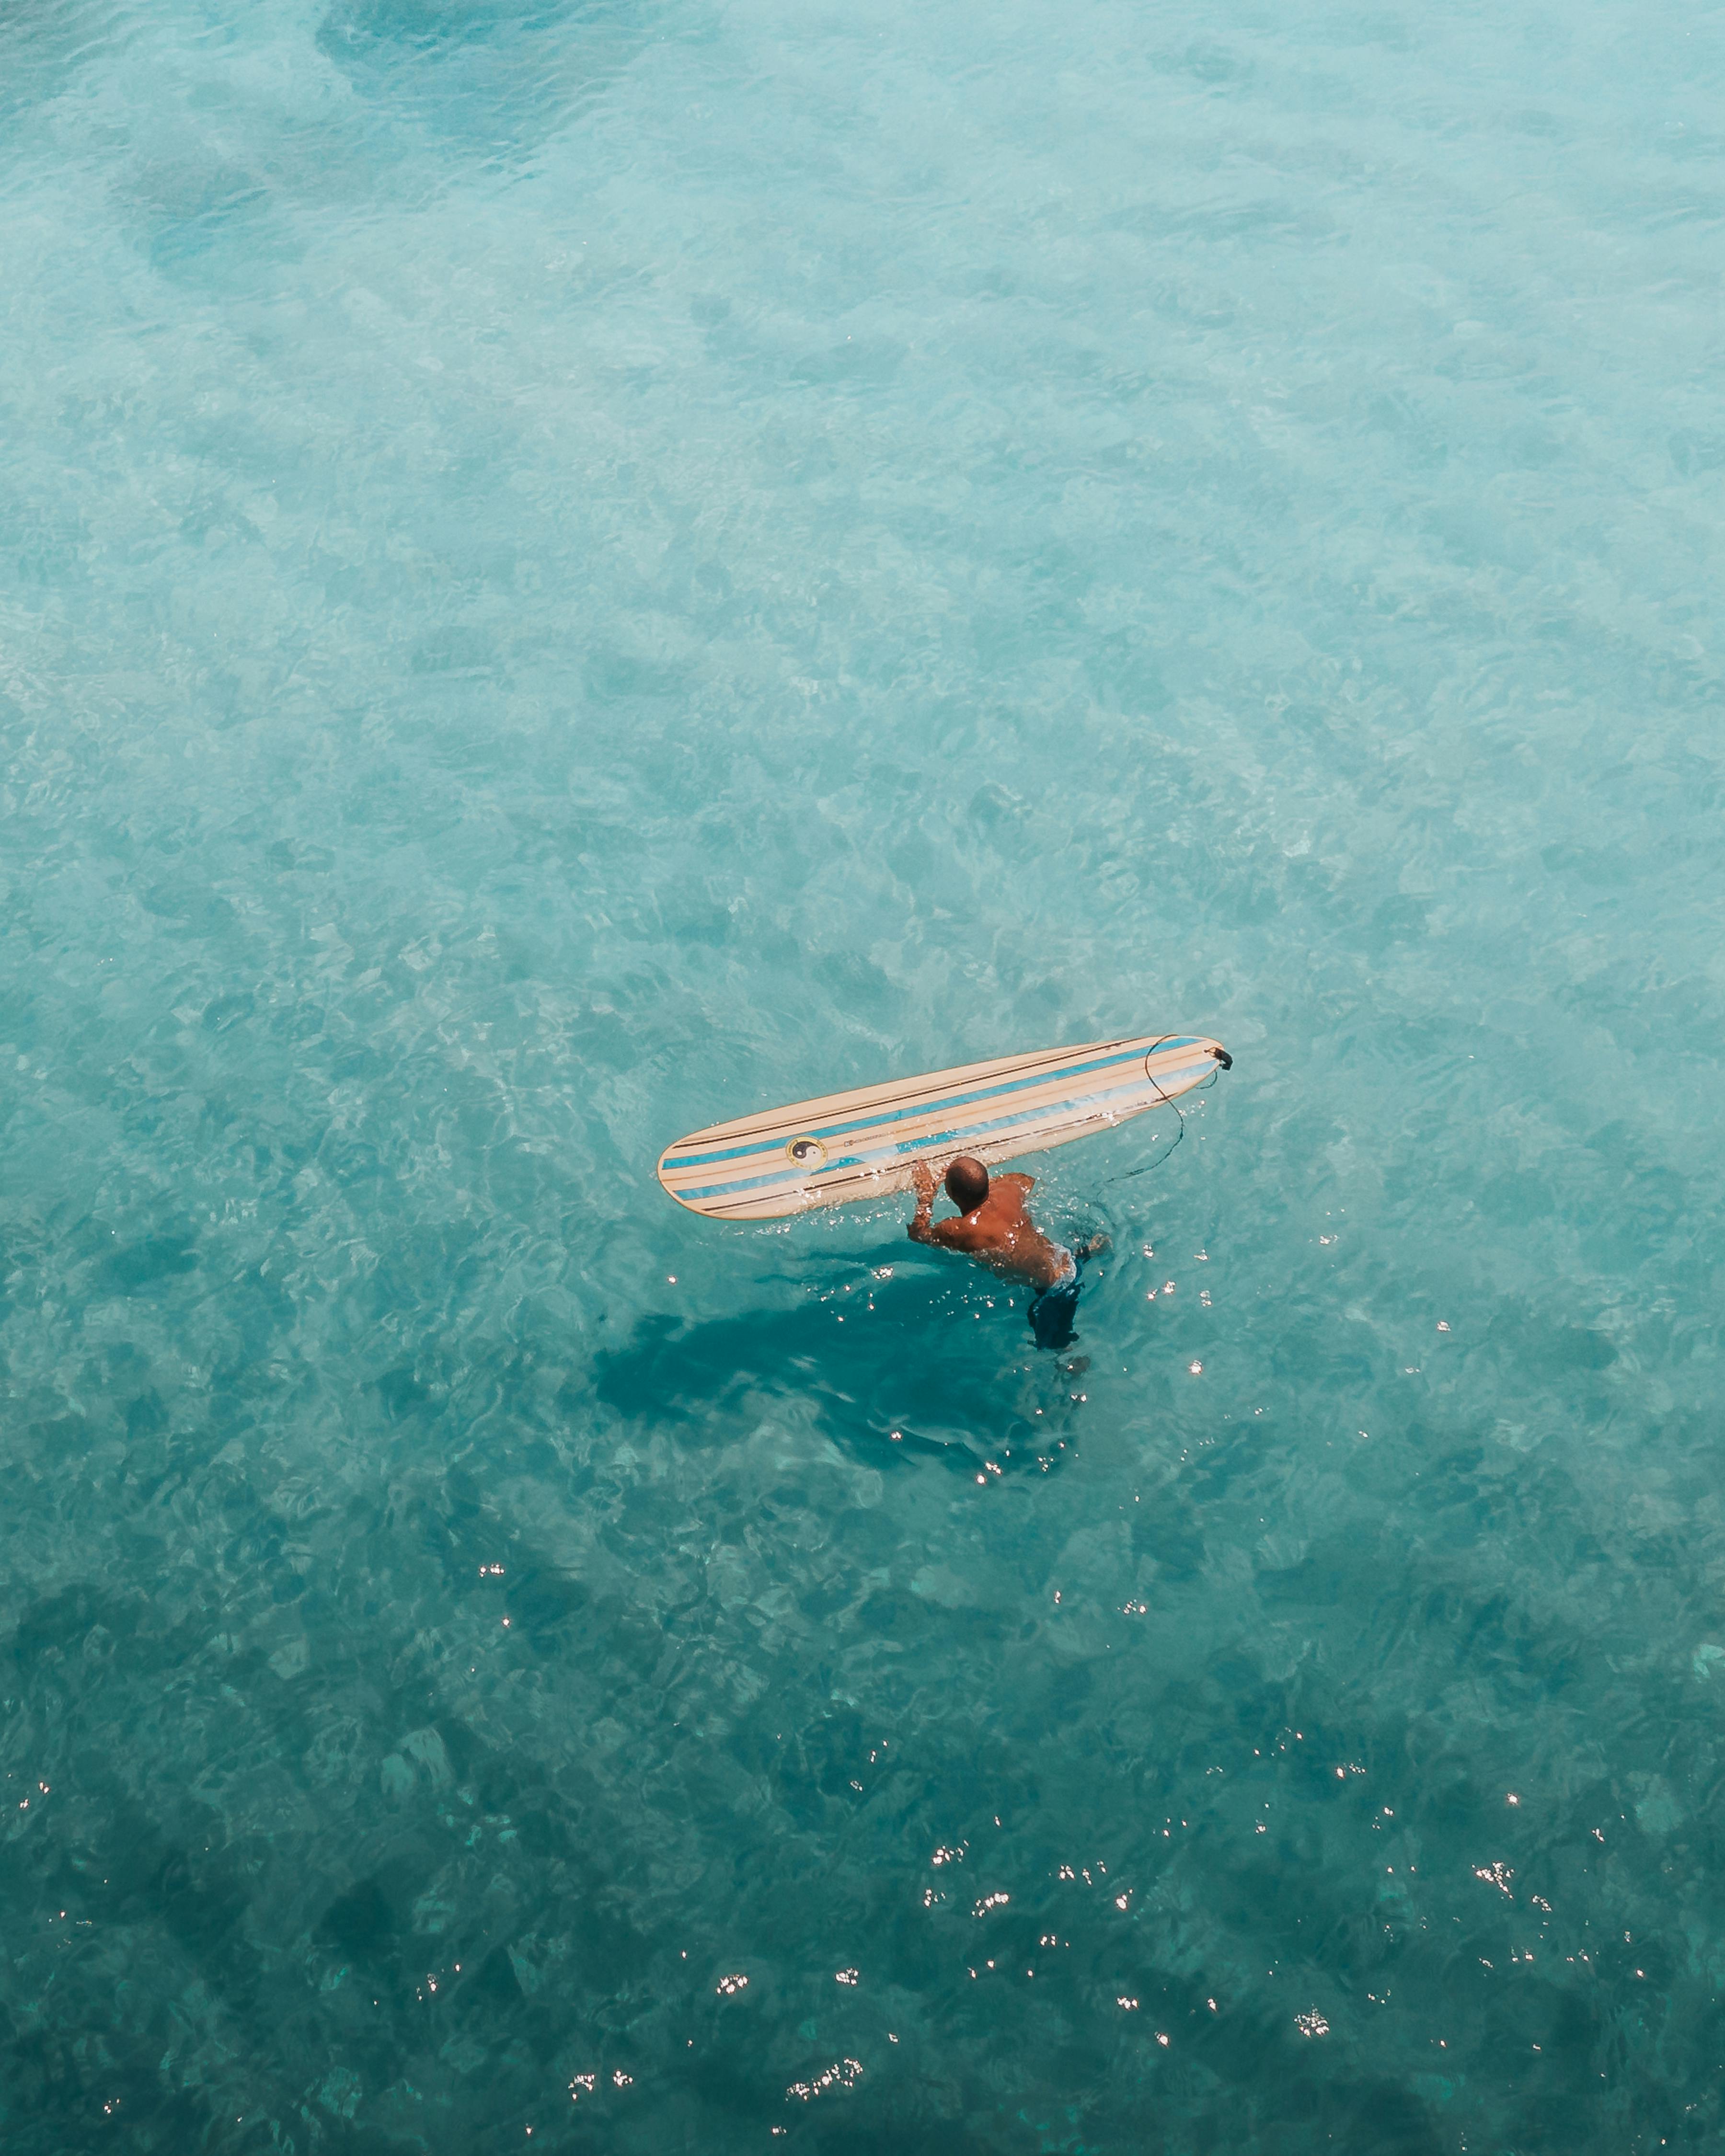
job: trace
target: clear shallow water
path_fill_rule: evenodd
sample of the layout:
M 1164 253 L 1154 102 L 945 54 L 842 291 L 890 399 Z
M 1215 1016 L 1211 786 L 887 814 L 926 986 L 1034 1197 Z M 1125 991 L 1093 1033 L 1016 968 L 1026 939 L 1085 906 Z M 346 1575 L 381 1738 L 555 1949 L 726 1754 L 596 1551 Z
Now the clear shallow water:
M 1717 2138 L 1725 1530 L 1719 1494 L 1721 957 L 1721 23 L 1686 11 L 729 9 L 270 3 L 16 8 L 0 27 L 0 934 L 5 1507 L 0 2114 L 8 2150 L 427 2150 L 1651 2151 Z M 998 1290 L 905 1244 L 900 1210 L 726 1234 L 679 1214 L 651 1181 L 659 1146 L 718 1114 L 963 1056 L 1165 1024 L 1216 1033 L 1238 1060 L 1158 1173 L 1143 1126 L 1050 1160 L 1050 1217 L 1111 1224 L 1117 1252 L 1082 1307 L 1083 1371 L 1035 1357 Z

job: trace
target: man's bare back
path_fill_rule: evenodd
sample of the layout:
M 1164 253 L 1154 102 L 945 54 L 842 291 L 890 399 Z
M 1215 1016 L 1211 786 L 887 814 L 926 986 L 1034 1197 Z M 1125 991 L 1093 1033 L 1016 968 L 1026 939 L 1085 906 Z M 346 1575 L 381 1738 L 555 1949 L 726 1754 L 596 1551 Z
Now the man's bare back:
M 911 1240 L 973 1255 L 1004 1277 L 1022 1279 L 1039 1288 L 1048 1288 L 1065 1276 L 1071 1263 L 1069 1255 L 1050 1241 L 1030 1218 L 1025 1200 L 1035 1178 L 1018 1173 L 990 1178 L 982 1170 L 982 1200 L 957 1218 L 934 1222 L 931 1213 L 937 1187 L 929 1168 L 920 1162 L 912 1171 L 918 1201 L 916 1214 L 907 1230 Z M 960 1191 L 949 1193 L 962 1208 L 974 1188 L 960 1178 Z M 947 1173 L 949 1186 L 960 1162 L 954 1162 Z

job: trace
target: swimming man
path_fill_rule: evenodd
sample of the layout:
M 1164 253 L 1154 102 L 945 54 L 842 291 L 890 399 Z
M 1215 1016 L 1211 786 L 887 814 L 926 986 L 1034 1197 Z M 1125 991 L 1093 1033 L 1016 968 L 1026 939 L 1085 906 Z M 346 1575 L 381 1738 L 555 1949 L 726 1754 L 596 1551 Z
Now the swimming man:
M 948 1164 L 944 1178 L 946 1191 L 960 1209 L 960 1217 L 936 1222 L 931 1218 L 937 1184 L 929 1167 L 919 1161 L 911 1169 L 918 1206 L 906 1232 L 912 1240 L 970 1255 L 1004 1277 L 1022 1281 L 1036 1291 L 1029 1305 L 1029 1319 L 1039 1348 L 1061 1350 L 1071 1342 L 1078 1296 L 1080 1262 L 1108 1246 L 1106 1236 L 1091 1237 L 1075 1251 L 1053 1242 L 1031 1219 L 1025 1200 L 1035 1178 L 1019 1173 L 990 1178 L 983 1163 L 972 1156 L 959 1155 Z

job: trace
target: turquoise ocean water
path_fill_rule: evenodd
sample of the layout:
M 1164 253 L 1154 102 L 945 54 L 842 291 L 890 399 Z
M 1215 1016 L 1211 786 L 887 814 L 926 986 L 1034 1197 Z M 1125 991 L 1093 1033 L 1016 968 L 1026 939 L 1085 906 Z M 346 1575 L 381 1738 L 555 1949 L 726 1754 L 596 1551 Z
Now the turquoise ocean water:
M 9 2155 L 756 2151 L 1388 2156 L 1717 2148 L 1725 2128 L 1725 1510 L 1720 1497 L 1725 736 L 1721 720 L 1725 18 L 1673 5 L 906 6 L 526 0 L 14 0 L 0 15 L 0 2138 Z M 661 1145 L 716 1116 L 966 1057 L 1168 1027 L 1214 1033 L 1237 1058 L 1187 1126 L 1140 1124 L 1047 1161 L 1046 1217 L 1114 1234 L 1071 1355 L 1040 1357 L 991 1281 L 903 1240 L 904 1205 L 722 1229 L 679 1212 L 652 1179 Z

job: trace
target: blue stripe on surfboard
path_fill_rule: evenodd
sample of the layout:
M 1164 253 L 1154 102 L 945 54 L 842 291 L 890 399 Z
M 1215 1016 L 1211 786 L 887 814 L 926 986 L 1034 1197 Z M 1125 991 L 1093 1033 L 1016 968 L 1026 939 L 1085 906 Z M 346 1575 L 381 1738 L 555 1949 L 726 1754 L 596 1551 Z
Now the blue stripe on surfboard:
M 891 1150 L 896 1157 L 914 1156 L 959 1140 L 1029 1123 L 1061 1111 L 1091 1106 L 1097 1103 L 1144 1091 L 1137 1084 L 1051 1103 L 1019 1114 L 934 1133 L 906 1144 L 895 1144 Z M 768 1175 L 727 1180 L 714 1185 L 675 1190 L 675 1194 L 685 1204 L 695 1199 L 809 1182 L 807 1175 L 795 1168 Z M 824 1174 L 846 1168 L 865 1167 L 879 1159 L 879 1155 L 860 1154 L 824 1163 L 819 1173 Z M 1168 1075 L 1177 1077 L 1199 1068 L 1195 1064 Z M 1146 1108 L 1160 1105 L 1159 1100 L 1145 1100 Z
M 1052 1074 L 1035 1073 L 942 1101 L 916 1103 L 886 1114 L 829 1126 L 813 1120 L 806 1134 L 837 1137 L 858 1130 L 880 1127 L 919 1114 L 958 1108 L 1037 1085 L 1051 1084 L 1122 1064 L 1146 1059 L 1150 1053 L 1177 1050 L 1192 1045 L 1195 1037 L 1173 1037 L 1156 1041 L 1153 1049 L 1136 1049 L 1088 1063 L 1071 1065 Z M 708 1165 L 781 1148 L 783 1141 L 777 1139 L 754 1141 L 729 1149 L 673 1158 L 669 1151 L 664 1163 L 666 1170 Z

